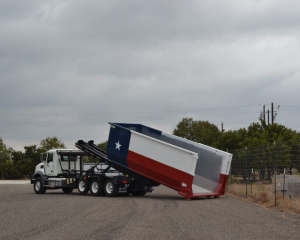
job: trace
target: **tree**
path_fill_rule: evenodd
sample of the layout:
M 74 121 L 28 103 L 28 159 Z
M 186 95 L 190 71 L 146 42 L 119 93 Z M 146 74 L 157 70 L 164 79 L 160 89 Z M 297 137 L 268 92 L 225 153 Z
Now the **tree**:
M 41 147 L 37 147 L 37 145 L 32 145 L 24 147 L 25 152 L 15 151 L 11 148 L 6 146 L 0 137 L 0 178 L 9 179 L 17 179 L 27 177 L 25 178 L 31 177 L 34 172 L 36 166 L 40 161 L 40 155 L 41 153 L 53 148 L 65 148 L 65 146 L 57 137 L 49 138 L 49 137 L 45 139 L 40 142 Z
M 15 167 L 13 162 L 11 161 L 4 161 L 0 166 L 0 178 L 5 179 L 17 179 L 21 178 L 21 174 L 19 172 Z
M 289 169 L 290 174 L 294 168 L 300 171 L 300 134 L 294 130 L 279 124 L 275 123 L 271 125 L 267 125 L 265 121 L 260 118 L 260 122 L 252 123 L 246 128 L 242 128 L 238 130 L 225 132 L 221 133 L 215 125 L 208 122 L 200 121 L 195 121 L 191 118 L 184 118 L 177 126 L 174 131 L 174 135 L 180 136 L 196 142 L 215 147 L 219 149 L 233 153 L 232 170 L 232 174 L 241 174 L 244 179 L 249 176 L 249 171 L 253 170 L 258 172 L 261 180 L 270 180 L 274 174 L 274 167 L 276 164 L 276 173 L 282 173 L 284 168 Z M 247 160 L 247 173 L 246 170 L 246 158 Z M 274 140 L 276 144 L 274 148 Z M 247 150 L 245 150 L 245 146 L 247 146 Z
M 210 146 L 216 147 L 221 136 L 221 133 L 217 126 L 207 121 L 195 121 L 191 118 L 183 118 L 181 122 L 179 122 L 177 126 L 174 130 L 173 133 L 174 135 L 182 137 L 192 141 L 204 144 Z
M 107 151 L 107 147 L 108 141 L 104 141 L 102 142 L 96 145 L 98 145 L 98 147 L 99 147 L 106 151 Z
M 46 139 L 42 140 L 41 140 L 40 144 L 41 148 L 45 151 L 47 151 L 53 148 L 66 148 L 66 147 L 63 142 L 56 137 L 51 137 L 53 138 L 47 137 Z
M 32 161 L 33 164 L 36 165 L 40 162 L 40 154 L 44 152 L 44 149 L 42 148 L 38 148 L 37 145 L 31 145 L 29 146 L 25 146 L 24 149 L 25 149 L 24 156 L 24 160 L 27 161 Z
M 222 134 L 217 145 L 217 149 L 218 148 L 225 151 L 227 150 L 231 150 L 235 149 L 242 148 L 245 146 L 244 143 L 244 141 L 247 137 L 248 133 L 246 129 L 244 128 L 238 129 L 240 130 L 234 131 L 230 130 Z
M 17 178 L 19 177 L 19 173 L 13 168 L 12 156 L 13 150 L 12 148 L 6 146 L 2 138 L 0 138 L 0 178 L 5 178 L 3 179 L 12 178 L 12 176 L 11 174 L 13 170 L 14 174 Z
M 24 153 L 20 151 L 13 151 L 12 156 L 12 160 L 15 162 L 20 161 L 24 161 Z
M 284 168 L 289 169 L 291 174 L 291 169 L 295 168 L 300 169 L 299 154 L 299 143 L 298 145 L 299 136 L 296 131 L 276 123 L 268 126 L 262 119 L 259 123 L 251 123 L 247 129 L 241 129 L 234 131 L 225 132 L 221 137 L 219 143 L 219 148 L 225 150 L 226 148 L 233 153 L 232 169 L 237 175 L 240 168 L 242 175 L 245 176 L 245 172 L 243 172 L 245 168 L 245 156 L 248 155 L 248 170 L 253 169 L 258 171 L 261 180 L 271 180 L 271 178 L 274 173 L 274 164 L 276 164 L 276 169 L 277 173 L 283 173 Z M 246 145 L 248 149 L 246 154 L 245 149 Z M 274 140 L 276 144 L 274 148 Z M 236 148 L 238 150 L 231 151 Z M 275 158 L 276 162 L 273 162 Z
M 11 160 L 11 155 L 13 151 L 13 149 L 9 147 L 7 147 L 4 143 L 2 138 L 0 138 L 0 164 L 7 161 L 7 160 Z
M 91 156 L 84 156 L 83 160 L 85 161 L 83 162 L 89 163 L 93 163 L 97 161 L 99 160 L 97 160 Z M 97 145 L 97 146 L 106 151 L 107 151 L 107 147 L 108 141 L 104 141 L 98 144 Z

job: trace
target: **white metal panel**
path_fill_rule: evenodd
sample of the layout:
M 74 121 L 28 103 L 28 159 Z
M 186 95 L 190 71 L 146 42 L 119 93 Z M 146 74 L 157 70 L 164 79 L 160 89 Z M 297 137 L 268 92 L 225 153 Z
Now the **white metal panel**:
M 197 194 L 204 194 L 202 195 L 207 194 L 212 194 L 213 192 L 209 190 L 196 185 L 192 184 L 192 190 L 194 195 Z
M 173 139 L 178 142 L 177 143 L 180 147 L 181 143 L 188 143 L 188 145 L 184 145 L 191 151 L 193 151 L 199 154 L 199 160 L 198 158 L 199 163 L 204 164 L 204 162 L 210 162 L 210 160 L 216 160 L 218 159 L 221 161 L 215 162 L 217 161 L 212 161 L 212 163 L 210 163 L 215 165 L 213 166 L 220 166 L 220 170 L 219 170 L 218 174 L 222 173 L 220 174 L 228 175 L 229 173 L 231 163 L 232 155 L 230 153 L 217 149 L 211 147 L 200 143 L 193 142 L 189 140 L 176 136 L 163 132 L 162 131 L 162 135 L 166 137 L 168 139 Z M 207 169 L 207 171 L 211 171 L 211 169 Z M 197 168 L 196 166 L 196 170 L 197 172 Z
M 153 138 L 148 136 L 144 134 L 142 134 L 132 130 L 130 130 L 130 132 L 135 134 L 138 135 L 142 136 L 142 137 L 151 139 L 153 141 L 159 142 L 161 144 L 168 145 L 168 146 L 173 148 L 180 149 L 182 151 L 193 154 L 198 154 L 196 153 L 183 148 L 179 147 L 175 145 L 173 145 L 169 143 Z
M 187 173 L 194 176 L 196 163 L 197 162 L 198 154 L 180 148 L 163 142 L 150 137 L 145 137 L 144 135 L 136 133 L 137 132 L 132 131 L 129 148 L 129 150 L 149 158 L 166 165 Z
M 232 154 L 222 154 L 222 167 L 221 174 L 227 175 L 229 174 L 230 166 L 231 166 Z

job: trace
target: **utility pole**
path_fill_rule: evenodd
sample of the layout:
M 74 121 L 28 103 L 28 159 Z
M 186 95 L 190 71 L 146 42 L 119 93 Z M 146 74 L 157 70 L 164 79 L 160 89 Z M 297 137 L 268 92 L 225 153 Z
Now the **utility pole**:
M 275 153 L 275 148 L 276 142 L 274 141 L 273 155 L 274 169 L 274 187 L 275 203 L 275 207 L 276 205 L 276 191 L 277 193 L 276 188 L 276 178 L 277 170 L 276 159 L 275 155 L 276 151 Z
M 269 109 L 267 110 L 268 120 L 268 126 L 269 124 Z
M 273 103 L 272 101 L 271 108 L 271 116 L 272 126 L 274 122 L 274 114 Z
M 245 146 L 246 160 L 246 172 L 245 176 L 246 182 L 246 199 L 247 197 L 248 192 L 247 188 L 247 184 L 248 178 L 247 180 L 248 174 L 248 169 L 247 171 L 248 165 L 248 161 L 247 150 L 247 146 Z
M 223 134 L 224 129 L 223 128 L 223 121 L 221 124 L 221 133 Z
M 263 120 L 265 121 L 266 120 L 265 117 L 265 104 L 263 107 Z

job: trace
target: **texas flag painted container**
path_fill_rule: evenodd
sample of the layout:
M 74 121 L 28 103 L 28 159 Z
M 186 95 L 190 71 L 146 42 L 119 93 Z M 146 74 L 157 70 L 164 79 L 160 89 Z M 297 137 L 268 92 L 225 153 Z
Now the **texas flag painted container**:
M 177 191 L 187 199 L 191 198 L 206 197 L 224 195 L 228 177 L 232 156 L 231 154 L 197 143 L 139 124 L 109 123 L 111 125 L 107 149 L 108 158 L 112 161 L 158 183 L 165 185 Z

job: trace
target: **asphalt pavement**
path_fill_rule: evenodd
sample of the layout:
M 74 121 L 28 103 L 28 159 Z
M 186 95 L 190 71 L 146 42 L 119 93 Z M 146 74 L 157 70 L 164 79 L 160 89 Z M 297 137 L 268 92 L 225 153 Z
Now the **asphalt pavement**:
M 48 190 L 44 195 L 36 195 L 31 184 L 0 184 L 0 239 L 37 239 L 41 240 L 46 239 L 52 240 L 59 239 L 99 239 L 103 240 L 110 239 L 202 239 L 300 239 L 300 217 L 261 207 L 252 203 L 246 202 L 230 197 L 223 197 L 216 199 L 203 199 L 186 201 L 174 191 L 163 186 L 156 187 L 154 191 L 142 197 L 126 196 L 120 196 L 115 198 L 101 197 L 94 197 L 89 194 L 85 196 L 79 194 L 77 190 L 70 194 L 65 194 L 60 190 Z

